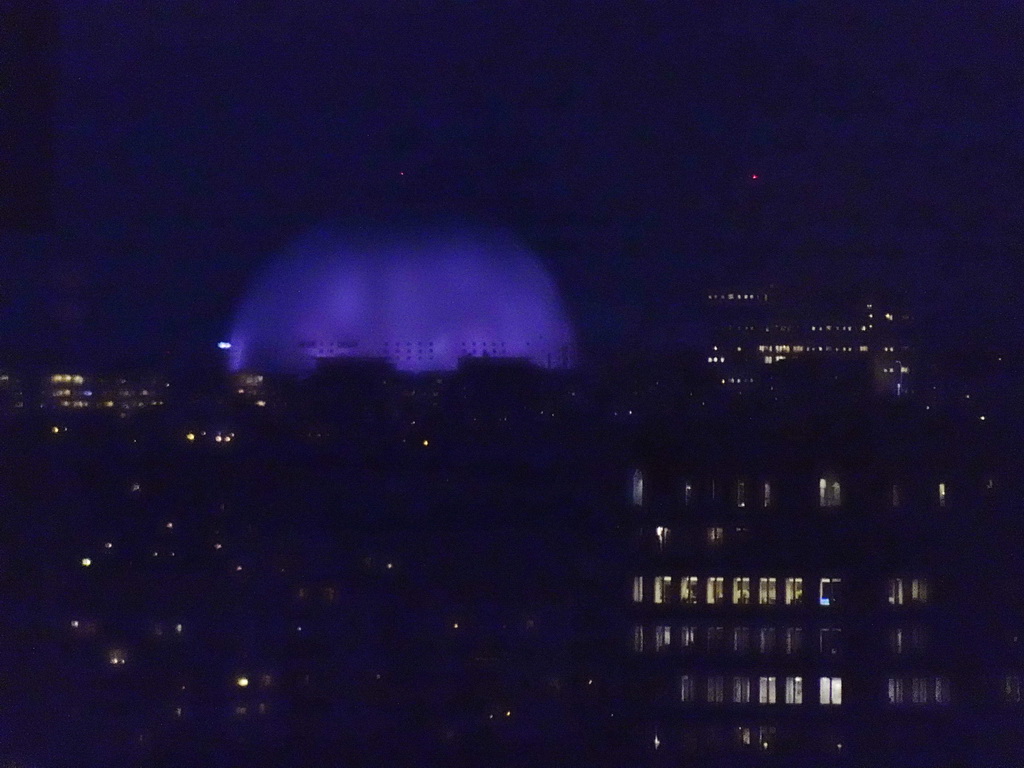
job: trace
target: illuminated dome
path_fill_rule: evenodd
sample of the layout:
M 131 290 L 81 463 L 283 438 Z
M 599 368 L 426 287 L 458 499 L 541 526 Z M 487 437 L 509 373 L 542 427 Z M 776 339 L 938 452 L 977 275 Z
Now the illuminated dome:
M 496 232 L 444 230 L 410 235 L 371 236 L 322 232 L 299 243 L 259 277 L 241 303 L 231 335 L 230 364 L 233 370 L 303 373 L 312 369 L 319 357 L 389 358 L 401 371 L 453 370 L 462 356 L 523 357 L 542 367 L 565 367 L 573 364 L 573 332 L 552 279 L 534 256 L 510 236 Z

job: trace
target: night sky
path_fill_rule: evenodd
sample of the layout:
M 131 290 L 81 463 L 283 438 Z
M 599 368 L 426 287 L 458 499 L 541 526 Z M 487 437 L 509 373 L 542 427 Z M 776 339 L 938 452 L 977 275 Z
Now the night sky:
M 931 341 L 1011 340 L 1021 333 L 1022 107 L 1024 80 L 1024 22 L 1019 2 L 825 2 L 583 2 L 492 0 L 319 0 L 145 0 L 114 3 L 57 0 L 52 214 L 42 227 L 1 234 L 0 332 L 4 349 L 112 361 L 211 344 L 227 331 L 234 304 L 257 269 L 298 235 L 323 222 L 462 220 L 510 227 L 535 249 L 552 269 L 589 345 L 671 341 L 691 335 L 703 287 L 766 279 L 814 286 L 851 281 L 909 291 Z M 3 128 L 7 144 L 45 133 L 46 116 L 20 117 Z M 39 185 L 7 165 L 5 182 L 32 192 Z

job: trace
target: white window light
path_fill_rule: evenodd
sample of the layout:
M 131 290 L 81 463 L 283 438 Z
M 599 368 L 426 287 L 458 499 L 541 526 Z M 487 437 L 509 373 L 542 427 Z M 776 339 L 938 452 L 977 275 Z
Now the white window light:
M 654 580 L 653 603 L 660 604 L 669 602 L 671 590 L 672 576 L 656 576 Z
M 785 579 L 785 605 L 800 604 L 803 600 L 803 581 L 802 577 L 790 577 Z
M 732 584 L 733 594 L 732 599 L 734 604 L 749 604 L 751 600 L 750 587 L 750 577 L 735 577 Z
M 643 473 L 638 469 L 634 471 L 632 478 L 632 501 L 634 506 L 642 506 L 644 499 L 644 480 Z
M 655 628 L 655 650 L 663 650 L 671 647 L 671 627 L 668 625 L 660 625 Z
M 695 678 L 691 675 L 681 675 L 681 687 L 680 689 L 681 701 L 687 703 L 695 701 Z
M 763 676 L 759 678 L 759 704 L 776 704 L 776 678 L 773 676 Z
M 819 700 L 820 704 L 830 706 L 842 705 L 842 679 L 839 677 L 821 677 L 819 680 Z
M 698 576 L 687 576 L 680 579 L 680 602 L 686 604 L 692 604 L 697 603 L 698 599 L 697 591 L 698 589 Z
M 724 601 L 724 577 L 708 577 L 706 585 L 706 595 L 708 604 L 717 604 Z
M 794 676 L 785 678 L 785 703 L 790 705 L 803 704 L 803 679 L 799 676 Z

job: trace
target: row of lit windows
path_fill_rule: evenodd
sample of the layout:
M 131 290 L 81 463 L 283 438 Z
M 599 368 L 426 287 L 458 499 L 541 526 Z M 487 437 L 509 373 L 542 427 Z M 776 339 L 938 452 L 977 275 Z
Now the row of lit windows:
M 796 354 L 800 352 L 843 352 L 848 353 L 859 352 L 863 353 L 869 351 L 867 346 L 862 345 L 858 348 L 851 347 L 813 346 L 794 348 L 792 354 Z M 777 353 L 774 355 L 765 355 L 763 359 L 765 364 L 769 364 L 782 361 L 786 359 L 787 355 L 782 353 Z
M 203 438 L 218 443 L 229 443 L 235 439 L 235 433 L 224 431 L 212 431 L 208 433 L 204 431 L 197 433 L 190 431 L 185 434 L 186 441 L 192 443 L 199 439 Z
M 710 653 L 729 651 L 742 654 L 753 652 L 763 655 L 770 655 L 780 652 L 786 655 L 800 654 L 807 650 L 805 639 L 811 631 L 798 626 L 782 627 L 767 626 L 759 627 L 737 626 L 728 629 L 722 626 L 707 626 L 658 624 L 653 626 L 636 625 L 633 629 L 632 643 L 634 652 L 643 653 L 649 651 L 670 653 L 674 651 L 685 653 L 704 650 Z M 894 656 L 923 651 L 927 641 L 926 629 L 921 626 L 900 626 L 888 628 L 889 647 Z M 825 656 L 838 655 L 842 649 L 842 630 L 836 627 L 824 627 L 817 630 L 816 651 Z M 1020 693 L 1020 679 L 1016 678 L 1016 692 Z
M 800 654 L 806 650 L 805 638 L 809 632 L 803 627 L 767 627 L 753 628 L 745 626 L 732 627 L 730 631 L 721 626 L 710 626 L 701 628 L 691 625 L 675 626 L 660 624 L 652 627 L 635 626 L 633 632 L 633 650 L 637 653 L 643 653 L 649 650 L 656 652 L 670 652 L 676 650 L 682 652 L 705 650 L 710 653 L 727 650 L 742 654 L 754 651 L 763 656 L 780 652 L 786 655 Z M 841 653 L 841 628 L 826 627 L 817 630 L 817 651 L 825 656 L 833 656 Z
M 918 705 L 931 704 L 948 704 L 950 700 L 950 685 L 948 679 L 943 677 L 914 677 L 912 678 L 888 678 L 887 685 L 888 703 L 893 705 L 912 704 Z
M 771 705 L 775 704 L 798 705 L 805 703 L 805 684 L 802 676 L 760 676 L 755 678 L 744 676 L 710 676 L 701 680 L 696 675 L 683 674 L 680 679 L 680 700 L 686 704 L 703 700 L 710 704 L 748 704 Z M 912 704 L 916 705 L 949 704 L 951 699 L 949 679 L 941 677 L 889 678 L 887 682 L 887 701 L 893 705 Z M 826 706 L 842 705 L 842 677 L 818 677 L 817 703 Z
M 772 506 L 772 485 L 770 481 L 763 481 L 757 485 L 757 495 L 755 500 L 753 492 L 754 484 L 742 479 L 736 481 L 731 489 L 730 496 L 737 507 L 744 508 L 749 505 L 758 505 L 766 508 Z M 632 477 L 632 500 L 634 505 L 643 507 L 644 499 L 644 476 L 640 470 L 635 470 Z M 683 503 L 689 505 L 695 501 L 695 485 L 689 481 L 684 481 L 681 486 Z M 709 482 L 710 501 L 717 501 L 724 485 L 715 480 Z
M 728 581 L 731 586 L 728 600 L 726 594 L 727 579 L 722 576 L 713 576 L 702 579 L 696 576 L 680 576 L 678 589 L 674 587 L 674 576 L 656 576 L 651 579 L 650 599 L 656 604 L 673 603 L 692 604 L 705 603 L 711 605 L 730 602 L 737 605 L 748 605 L 754 602 L 753 579 L 749 577 L 734 577 Z M 779 582 L 782 582 L 782 600 L 787 605 L 804 603 L 804 579 L 800 577 L 789 577 L 780 580 L 775 577 L 761 577 L 756 579 L 756 602 L 761 605 L 776 605 L 780 598 Z M 838 599 L 841 579 L 836 577 L 823 577 L 818 580 L 818 603 L 823 606 L 834 605 Z M 635 576 L 633 580 L 633 602 L 642 603 L 647 596 L 644 576 Z M 915 594 L 927 595 L 927 589 L 922 580 L 916 579 L 922 583 Z
M 753 300 L 768 301 L 768 294 L 742 294 L 730 293 L 726 294 L 709 294 L 708 299 L 713 301 L 716 300 L 744 300 L 748 301 Z
M 746 750 L 757 748 L 763 751 L 768 751 L 776 747 L 777 739 L 777 728 L 773 725 L 766 725 L 752 726 L 742 725 L 731 728 L 732 741 L 738 748 Z M 659 734 L 655 733 L 652 744 L 656 750 L 662 746 L 663 742 Z M 709 743 L 718 743 L 716 736 L 709 733 Z M 836 746 L 841 748 L 841 743 Z
M 83 408 L 97 407 L 112 408 L 118 406 L 123 409 L 138 408 L 142 408 L 150 406 L 163 406 L 165 401 L 157 400 L 146 401 L 142 400 L 116 402 L 112 400 L 98 401 L 94 402 L 89 400 L 74 399 L 76 400 L 62 399 L 56 401 L 54 404 L 62 408 L 82 409 Z
M 830 345 L 820 346 L 797 344 L 778 344 L 774 345 L 758 345 L 758 352 L 769 355 L 773 353 L 776 355 L 798 354 L 806 352 L 870 352 L 869 345 L 847 346 L 843 347 L 839 346 L 834 347 Z M 766 356 L 765 362 L 771 362 L 770 358 Z M 784 359 L 777 356 L 776 359 Z
M 800 676 L 790 676 L 779 678 L 772 676 L 762 676 L 754 678 L 743 676 L 709 676 L 701 679 L 694 675 L 682 675 L 680 682 L 680 700 L 685 703 L 693 703 L 702 700 L 710 704 L 748 704 L 755 703 L 763 705 L 777 704 L 798 705 L 805 703 L 805 691 L 804 678 Z M 837 706 L 842 704 L 842 678 L 829 676 L 818 678 L 817 702 L 825 706 Z
M 744 479 L 739 479 L 734 481 L 728 489 L 729 501 L 739 508 L 745 508 L 749 506 L 770 507 L 773 502 L 773 487 L 771 481 L 762 481 L 756 484 Z M 819 507 L 837 507 L 842 505 L 842 489 L 840 481 L 833 477 L 821 477 L 818 481 Z M 635 470 L 632 477 L 632 501 L 635 506 L 644 506 L 644 476 L 640 470 Z M 691 481 L 686 480 L 682 482 L 681 493 L 684 504 L 689 505 L 695 501 L 695 487 Z M 893 483 L 890 487 L 890 501 L 893 507 L 902 506 L 903 497 L 901 485 Z M 710 501 L 718 500 L 724 484 L 712 479 L 708 487 Z M 938 505 L 945 508 L 947 501 L 947 483 L 939 482 L 936 487 Z
M 678 590 L 674 586 L 674 576 L 652 577 L 651 601 L 657 604 L 673 603 L 688 604 L 705 603 L 711 605 L 729 602 L 735 605 L 754 604 L 754 580 L 750 577 L 733 577 L 730 581 L 730 600 L 726 596 L 726 578 L 721 576 L 706 577 L 680 576 Z M 887 581 L 887 598 L 890 605 L 921 604 L 929 601 L 929 583 L 927 579 L 895 577 Z M 775 606 L 780 598 L 779 579 L 775 577 L 758 577 L 756 581 L 756 603 L 763 606 Z M 800 577 L 786 577 L 782 582 L 781 598 L 786 606 L 804 603 L 804 579 Z M 841 578 L 823 577 L 818 580 L 818 603 L 823 606 L 834 605 L 839 597 Z M 635 576 L 633 580 L 633 602 L 645 602 L 644 576 Z
M 917 603 L 928 603 L 929 593 L 928 580 L 921 578 L 906 579 L 902 578 L 893 578 L 888 580 L 888 602 L 892 605 L 903 605 L 908 602 Z

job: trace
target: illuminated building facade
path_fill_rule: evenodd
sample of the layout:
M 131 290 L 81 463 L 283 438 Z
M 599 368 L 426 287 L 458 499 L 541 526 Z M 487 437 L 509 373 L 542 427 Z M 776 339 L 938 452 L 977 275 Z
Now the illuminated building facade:
M 871 297 L 853 292 L 795 295 L 772 287 L 755 290 L 729 290 L 708 292 L 706 302 L 713 327 L 711 345 L 707 357 L 722 384 L 740 391 L 754 387 L 766 377 L 766 366 L 797 359 L 847 363 L 864 367 L 877 389 L 900 395 L 909 391 L 913 352 L 908 339 L 910 316 L 897 300 L 887 297 Z
M 94 409 L 122 413 L 165 405 L 168 383 L 160 377 L 152 376 L 131 378 L 120 376 L 95 376 L 78 373 L 61 372 L 47 375 L 42 382 L 40 404 L 47 408 L 78 410 Z
M 697 437 L 677 451 L 651 452 L 627 480 L 634 555 L 623 593 L 630 605 L 624 641 L 629 648 L 633 739 L 645 748 L 649 765 L 940 766 L 959 764 L 1012 765 L 1023 744 L 1010 722 L 1021 706 L 1020 600 L 1009 589 L 994 600 L 987 595 L 1015 566 L 1017 554 L 998 545 L 1008 531 L 1018 531 L 1003 483 L 1013 472 L 993 470 L 969 432 L 954 453 L 936 430 L 903 422 L 889 414 L 845 425 L 843 440 L 793 440 L 736 435 L 731 447 L 715 449 L 715 441 Z
M 0 371 L 0 413 L 15 413 L 21 411 L 25 406 L 25 400 L 24 393 L 20 379 L 13 374 L 7 371 Z

